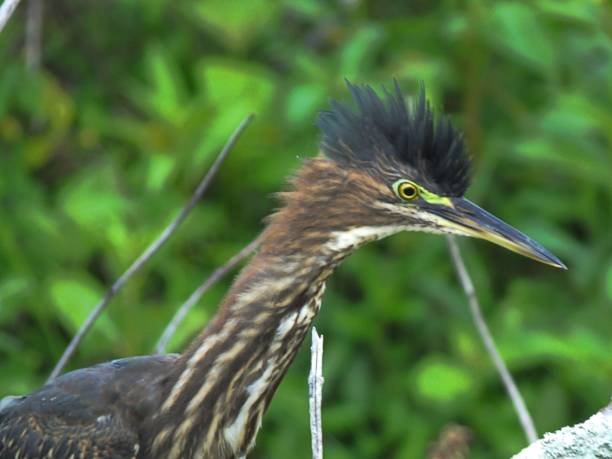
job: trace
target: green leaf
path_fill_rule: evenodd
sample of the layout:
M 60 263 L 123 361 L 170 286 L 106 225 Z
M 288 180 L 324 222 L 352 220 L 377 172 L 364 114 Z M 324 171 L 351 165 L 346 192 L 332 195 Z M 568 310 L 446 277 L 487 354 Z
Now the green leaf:
M 50 291 L 54 306 L 64 324 L 72 333 L 76 332 L 86 319 L 90 312 L 100 299 L 102 294 L 84 280 L 76 281 L 78 280 L 63 278 L 59 278 L 52 281 Z M 117 338 L 117 329 L 107 315 L 102 315 L 95 323 L 94 328 L 102 332 L 105 337 L 111 340 Z
M 114 177 L 112 171 L 105 169 L 96 172 L 92 170 L 90 175 L 86 175 L 82 178 L 76 177 L 73 182 L 67 185 L 63 195 L 62 204 L 65 211 L 76 223 L 92 230 L 98 230 L 108 228 L 109 221 L 119 219 L 126 208 L 126 204 L 114 182 Z
M 609 300 L 612 301 L 612 261 L 611 261 L 606 271 L 605 278 L 605 289 Z
M 561 1 L 557 0 L 538 0 L 537 7 L 544 13 L 552 16 L 590 24 L 597 22 L 598 12 L 599 12 L 595 1 L 587 0 L 565 0 Z
M 537 11 L 521 3 L 515 2 L 498 2 L 493 8 L 493 13 L 491 34 L 500 47 L 511 57 L 549 76 L 555 72 L 556 64 L 555 50 L 547 32 L 545 23 L 538 18 Z
M 448 402 L 458 397 L 467 393 L 473 386 L 473 378 L 465 369 L 453 364 L 428 358 L 425 362 L 420 364 L 416 374 L 416 382 L 419 393 L 423 396 L 437 402 Z
M 595 132 L 598 128 L 603 132 L 612 121 L 609 114 L 606 117 L 606 112 L 598 108 L 595 101 L 593 101 L 583 95 L 573 94 L 564 94 L 559 96 L 552 107 L 544 113 L 539 121 L 542 128 L 560 138 L 577 139 L 588 135 Z
M 219 36 L 224 44 L 236 49 L 243 49 L 252 41 L 254 36 L 260 33 L 272 20 L 277 13 L 280 5 L 278 1 L 262 0 L 251 0 L 247 2 L 220 0 L 206 0 L 195 3 L 195 14 L 201 21 L 214 35 Z
M 147 185 L 149 189 L 157 191 L 163 187 L 167 179 L 171 173 L 177 160 L 173 157 L 165 155 L 158 154 L 156 155 L 151 155 L 148 170 L 147 181 Z
M 208 102 L 214 109 L 217 114 L 207 127 L 202 131 L 201 140 L 195 149 L 197 157 L 202 158 L 209 154 L 223 143 L 244 117 L 251 113 L 259 114 L 265 110 L 272 100 L 275 91 L 275 87 L 270 74 L 258 66 L 239 61 L 220 59 L 212 59 L 201 62 L 199 76 L 201 86 L 206 93 Z
M 144 105 L 148 107 L 150 111 L 167 120 L 173 122 L 178 123 L 184 114 L 184 105 L 186 98 L 180 80 L 178 72 L 170 58 L 164 50 L 158 47 L 151 47 L 146 58 L 147 72 L 150 82 L 150 86 L 140 97 Z
M 290 123 L 297 126 L 303 124 L 312 119 L 317 110 L 321 107 L 326 96 L 323 88 L 319 85 L 298 85 L 287 95 L 287 118 Z
M 366 27 L 360 28 L 357 32 L 342 49 L 341 60 L 341 74 L 350 79 L 361 76 L 365 68 L 371 67 L 371 63 L 378 50 L 384 34 L 384 30 L 379 27 L 371 25 Z
M 3 276 L 0 280 L 0 324 L 13 319 L 18 312 L 17 310 L 11 310 L 9 306 L 11 298 L 22 294 L 26 292 L 29 285 L 28 279 L 17 275 L 12 276 Z

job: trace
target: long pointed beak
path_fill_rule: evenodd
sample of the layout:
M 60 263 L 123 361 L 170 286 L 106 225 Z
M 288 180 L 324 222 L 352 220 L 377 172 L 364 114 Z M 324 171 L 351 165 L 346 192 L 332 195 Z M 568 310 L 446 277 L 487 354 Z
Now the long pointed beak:
M 538 243 L 519 231 L 486 211 L 465 198 L 450 198 L 451 205 L 433 205 L 426 210 L 444 219 L 443 225 L 448 227 L 454 233 L 483 239 L 540 262 L 562 269 L 567 269 L 564 263 L 558 258 Z

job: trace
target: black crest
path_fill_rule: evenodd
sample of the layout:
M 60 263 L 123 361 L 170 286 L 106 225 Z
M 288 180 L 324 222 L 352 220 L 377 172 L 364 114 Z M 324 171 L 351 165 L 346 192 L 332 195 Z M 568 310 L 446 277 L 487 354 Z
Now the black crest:
M 322 133 L 321 149 L 327 157 L 345 166 L 385 166 L 385 170 L 398 166 L 406 166 L 423 180 L 436 188 L 436 192 L 449 196 L 462 196 L 470 183 L 470 159 L 461 133 L 453 127 L 449 120 L 443 116 L 434 117 L 422 85 L 413 107 L 407 107 L 398 83 L 394 81 L 395 91 L 384 90 L 385 96 L 382 100 L 369 85 L 358 86 L 346 81 L 357 110 L 336 101 L 331 101 L 331 110 L 321 112 L 316 123 Z

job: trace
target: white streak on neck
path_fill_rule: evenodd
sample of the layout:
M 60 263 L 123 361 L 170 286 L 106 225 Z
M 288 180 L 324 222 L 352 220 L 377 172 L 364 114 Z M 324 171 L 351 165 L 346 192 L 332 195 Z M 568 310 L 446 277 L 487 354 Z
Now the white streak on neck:
M 239 413 L 233 423 L 224 429 L 224 437 L 235 453 L 238 450 L 242 441 L 246 425 L 251 408 L 260 397 L 267 387 L 274 368 L 273 362 L 268 360 L 266 369 L 261 376 L 247 387 L 246 390 L 248 396 Z
M 298 311 L 295 311 L 290 314 L 284 317 L 281 321 L 276 331 L 276 338 L 283 339 L 287 334 L 296 324 L 298 317 Z M 305 307 L 301 308 L 305 310 Z
M 390 225 L 388 226 L 365 226 L 353 228 L 345 231 L 336 231 L 332 233 L 332 238 L 327 242 L 326 247 L 330 250 L 337 252 L 342 252 L 350 248 L 356 248 L 368 241 L 377 240 L 395 233 L 401 231 L 402 227 Z

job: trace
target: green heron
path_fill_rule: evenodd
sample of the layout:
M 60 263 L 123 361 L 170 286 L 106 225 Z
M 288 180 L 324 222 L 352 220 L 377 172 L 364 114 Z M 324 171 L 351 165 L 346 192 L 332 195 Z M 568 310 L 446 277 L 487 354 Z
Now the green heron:
M 407 105 L 396 81 L 394 89 L 379 97 L 371 87 L 347 84 L 353 99 L 352 106 L 332 101 L 330 110 L 321 112 L 317 122 L 322 135 L 320 156 L 306 160 L 292 182 L 292 190 L 281 194 L 284 206 L 272 215 L 260 239 L 260 248 L 235 281 L 214 318 L 183 354 L 126 358 L 67 373 L 27 396 L 6 398 L 0 408 L 0 458 L 213 458 L 217 459 L 244 458 L 252 447 L 267 407 L 320 308 L 326 281 L 339 263 L 361 245 L 405 230 L 480 237 L 551 266 L 565 268 L 561 261 L 537 243 L 463 197 L 470 180 L 470 161 L 462 136 L 444 116 L 435 117 L 421 88 L 413 104 Z

